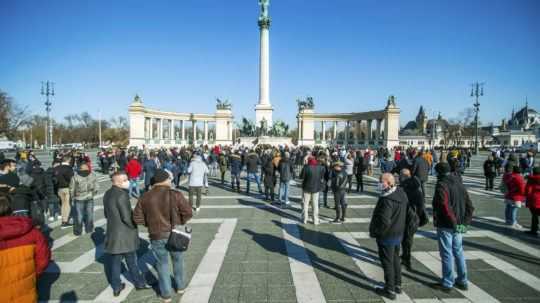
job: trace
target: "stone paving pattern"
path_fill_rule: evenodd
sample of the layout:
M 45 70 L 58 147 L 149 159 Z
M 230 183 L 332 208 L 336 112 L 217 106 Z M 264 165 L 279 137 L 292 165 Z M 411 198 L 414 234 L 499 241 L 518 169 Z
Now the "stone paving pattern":
M 301 262 L 313 272 L 324 297 L 316 298 L 312 302 L 384 302 L 373 290 L 373 279 L 357 266 L 353 258 L 342 245 L 334 233 L 367 232 L 369 223 L 323 224 L 316 226 L 311 224 L 303 225 L 298 222 L 300 216 L 299 201 L 300 189 L 294 185 L 291 193 L 294 209 L 283 210 L 273 207 L 261 207 L 269 204 L 261 200 L 260 195 L 231 192 L 228 187 L 222 187 L 216 179 L 212 179 L 209 196 L 203 196 L 203 205 L 212 208 L 203 208 L 193 217 L 197 219 L 236 218 L 237 222 L 218 274 L 209 297 L 209 302 L 303 302 L 302 290 L 296 286 L 287 249 L 304 251 L 297 243 L 302 243 L 309 260 L 291 256 L 292 262 Z M 503 217 L 504 205 L 501 194 L 497 192 L 489 193 L 483 191 L 483 178 L 481 168 L 485 155 L 473 158 L 472 167 L 466 172 L 465 181 L 470 190 L 476 211 L 472 230 L 488 230 L 518 241 L 531 249 L 529 253 L 489 237 L 469 237 L 464 240 L 465 251 L 484 251 L 536 277 L 540 277 L 540 255 L 533 255 L 540 247 L 540 240 L 531 238 L 506 227 L 499 222 Z M 45 302 L 73 302 L 77 301 L 114 302 L 112 297 L 102 295 L 109 288 L 104 268 L 105 257 L 98 250 L 78 273 L 55 272 L 56 263 L 50 265 L 50 270 L 39 279 L 39 300 Z M 467 260 L 470 281 L 500 302 L 540 302 L 540 283 L 534 288 L 514 278 L 505 271 L 494 267 L 483 260 Z M 438 281 L 438 276 L 413 257 L 413 272 L 403 271 L 403 289 L 414 302 L 443 302 L 447 299 L 457 299 L 446 302 L 467 302 L 465 294 L 455 290 L 447 294 L 430 288 L 427 284 Z M 193 244 L 185 256 L 186 277 L 190 282 L 220 227 L 219 223 L 193 223 Z M 100 225 L 92 235 L 84 235 L 67 243 L 53 251 L 54 262 L 77 262 L 82 255 L 90 251 L 103 242 L 105 225 Z M 375 178 L 365 178 L 366 192 L 362 194 L 352 193 L 348 200 L 349 205 L 367 207 L 376 203 Z M 150 290 L 131 291 L 122 302 L 160 302 L 156 287 Z M 366 253 L 359 257 L 377 266 L 377 254 L 375 240 L 358 238 L 358 248 Z M 415 241 L 413 252 L 432 252 L 438 250 L 436 240 L 418 237 Z M 287 219 L 295 221 L 293 228 L 298 230 L 300 238 L 293 242 L 284 239 L 284 223 Z M 348 218 L 370 218 L 372 208 L 349 208 Z M 139 251 L 140 263 L 152 263 L 152 257 L 148 258 L 148 240 L 143 240 Z M 56 240 L 71 234 L 72 230 L 55 228 L 50 234 L 51 239 Z M 518 222 L 526 227 L 530 226 L 530 216 L 527 209 L 521 209 Z M 322 218 L 333 219 L 335 210 L 322 208 L 320 214 Z M 101 175 L 101 193 L 111 186 L 108 177 Z M 151 269 L 145 274 L 149 282 L 155 281 L 157 274 Z M 427 204 L 430 205 L 434 179 L 427 186 L 428 195 Z M 103 210 L 95 210 L 95 222 L 103 218 Z M 174 296 L 175 302 L 197 302 L 184 300 L 179 296 Z M 429 224 L 421 229 L 432 232 L 433 226 Z M 96 200 L 96 206 L 103 204 L 100 198 Z M 145 233 L 145 228 L 140 228 L 140 234 Z M 329 202 L 334 205 L 330 193 Z

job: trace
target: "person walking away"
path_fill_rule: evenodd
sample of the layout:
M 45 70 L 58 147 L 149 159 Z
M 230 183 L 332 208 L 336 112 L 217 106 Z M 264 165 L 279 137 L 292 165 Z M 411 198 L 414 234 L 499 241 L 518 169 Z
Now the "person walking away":
M 402 293 L 401 286 L 401 266 L 399 252 L 401 243 L 405 229 L 408 202 L 406 194 L 401 188 L 396 186 L 394 176 L 388 172 L 381 175 L 378 187 L 380 191 L 380 195 L 372 215 L 372 219 L 369 227 L 370 237 L 375 238 L 377 243 L 379 257 L 381 262 L 384 273 L 384 287 L 376 289 L 377 294 L 392 300 L 396 300 L 396 294 Z
M 426 194 L 425 189 L 425 184 L 428 180 L 428 175 L 429 167 L 428 162 L 424 159 L 423 155 L 423 151 L 419 151 L 421 152 L 418 152 L 415 158 L 414 158 L 412 170 L 412 175 L 417 177 L 420 181 L 421 183 L 421 187 L 424 198 Z
M 323 194 L 323 204 L 325 208 L 329 208 L 328 203 L 328 192 L 330 189 L 330 185 L 332 168 L 328 158 L 324 152 L 322 152 L 318 157 L 317 159 L 319 164 L 323 169 L 323 181 L 322 185 L 321 190 Z M 321 207 L 321 203 L 319 203 L 319 208 Z
M 224 185 L 225 183 L 225 176 L 228 166 L 228 160 L 225 154 L 225 151 L 221 151 L 218 158 L 218 162 L 221 176 L 221 184 Z
M 468 290 L 468 282 L 466 262 L 463 249 L 462 238 L 472 220 L 474 209 L 468 193 L 466 189 L 459 179 L 450 174 L 450 168 L 448 163 L 440 163 L 436 165 L 437 181 L 432 203 L 433 211 L 433 223 L 437 230 L 437 237 L 442 265 L 442 281 L 433 285 L 434 288 L 441 290 L 449 293 L 454 286 L 463 291 Z M 457 271 L 457 278 L 454 277 L 453 271 L 454 263 Z
M 13 216 L 10 207 L 11 202 L 9 196 L 4 194 L 0 194 L 0 264 L 2 264 L 2 283 L 0 283 L 0 302 L 37 302 L 38 296 L 36 283 L 37 279 L 46 269 L 50 261 L 51 255 L 51 251 L 45 237 L 39 230 L 34 227 L 30 218 L 22 216 Z
M 259 157 L 257 155 L 252 149 L 247 156 L 246 159 L 247 181 L 247 186 L 246 193 L 249 194 L 250 190 L 250 182 L 251 178 L 254 178 L 256 183 L 258 187 L 259 193 L 263 193 L 261 186 L 260 181 L 258 174 Z
M 169 175 L 166 171 L 159 169 L 156 173 L 153 179 L 154 183 L 151 190 L 143 194 L 137 203 L 133 213 L 134 222 L 138 225 L 143 225 L 147 227 L 149 233 L 150 245 L 158 264 L 156 264 L 158 275 L 160 295 L 164 302 L 168 303 L 172 301 L 172 288 L 170 275 L 169 256 L 171 257 L 176 293 L 183 294 L 185 287 L 184 256 L 183 252 L 169 250 L 166 245 L 171 231 L 178 225 L 185 225 L 192 217 L 192 209 L 180 191 L 171 188 L 171 179 Z
M 484 174 L 486 181 L 485 190 L 493 190 L 494 184 L 494 180 L 496 176 L 496 164 L 494 160 L 492 155 L 491 154 L 485 162 L 484 161 L 483 168 Z
M 349 152 L 344 160 L 344 166 L 346 174 L 348 187 L 347 188 L 347 192 L 349 193 L 351 192 L 353 176 L 354 172 L 354 162 L 353 155 Z
M 290 204 L 289 199 L 289 190 L 290 182 L 294 177 L 295 174 L 294 170 L 294 166 L 290 159 L 290 152 L 285 152 L 278 165 L 278 170 L 280 178 L 279 195 L 279 199 L 282 207 L 286 207 Z
M 505 198 L 506 207 L 505 210 L 505 223 L 513 228 L 518 230 L 522 228 L 517 221 L 518 213 L 518 209 L 522 207 L 522 205 L 525 201 L 525 187 L 526 183 L 520 173 L 520 169 L 518 165 L 512 166 L 508 165 L 505 168 L 506 173 L 505 174 L 502 181 L 506 189 Z
M 348 175 L 343 169 L 343 163 L 338 161 L 333 163 L 333 172 L 331 175 L 331 186 L 334 197 L 336 216 L 333 222 L 337 224 L 344 223 L 345 221 L 347 207 L 346 196 L 346 192 L 348 179 Z
M 262 168 L 263 172 L 263 180 L 265 191 L 265 200 L 268 201 L 274 202 L 274 197 L 275 175 L 275 168 L 273 162 L 271 159 L 267 159 Z
M 531 227 L 529 231 L 526 231 L 527 234 L 537 237 L 538 233 L 539 222 L 538 218 L 540 214 L 540 167 L 534 167 L 531 175 L 528 176 L 528 179 L 525 192 L 526 192 L 526 203 L 531 213 Z
M 357 187 L 356 191 L 359 192 L 364 192 L 363 175 L 366 169 L 366 162 L 360 151 L 357 151 L 354 164 L 355 178 L 356 176 Z
M 400 172 L 399 181 L 399 186 L 403 189 L 407 196 L 408 202 L 408 213 L 405 230 L 401 244 L 402 250 L 401 260 L 402 264 L 407 270 L 411 271 L 411 253 L 414 236 L 418 228 L 428 223 L 429 222 L 425 210 L 425 201 L 422 193 L 420 180 L 416 177 L 411 175 L 410 169 L 404 169 Z M 414 222 L 414 217 L 411 221 L 409 214 L 411 210 L 419 222 Z
M 144 161 L 143 165 L 144 179 L 145 188 L 144 190 L 145 192 L 149 190 L 151 183 L 152 178 L 153 178 L 158 167 L 156 160 L 155 153 L 151 152 L 148 158 Z
M 303 213 L 302 218 L 305 225 L 308 221 L 309 208 L 310 200 L 313 208 L 313 222 L 315 226 L 319 224 L 318 212 L 319 212 L 318 204 L 318 200 L 319 194 L 324 177 L 323 169 L 318 163 L 315 157 L 311 156 L 308 159 L 308 163 L 303 167 L 300 175 L 300 179 L 302 179 L 303 203 Z
M 58 195 L 60 199 L 61 205 L 61 211 L 62 221 L 61 228 L 67 228 L 73 225 L 69 222 L 71 211 L 70 184 L 74 174 L 72 167 L 69 165 L 70 159 L 67 157 L 62 158 L 62 163 L 55 168 L 55 177 L 57 182 L 58 190 Z
M 193 196 L 196 195 L 196 202 L 195 211 L 199 211 L 201 203 L 202 195 L 202 189 L 205 184 L 205 180 L 208 174 L 208 167 L 203 161 L 200 155 L 195 154 L 188 168 L 189 180 L 189 202 L 192 208 L 193 206 Z
M 125 172 L 129 180 L 129 196 L 135 196 L 133 197 L 137 198 L 140 196 L 140 192 L 139 188 L 138 181 L 142 172 L 142 168 L 140 164 L 136 155 L 133 155 L 126 165 L 125 168 Z
M 242 160 L 238 150 L 236 150 L 230 157 L 230 162 L 231 182 L 231 186 L 233 191 L 241 192 L 240 191 L 240 176 L 242 168 Z M 236 184 L 236 188 L 235 190 L 235 186 Z
M 83 222 L 86 235 L 87 234 L 92 233 L 94 228 L 93 218 L 94 208 L 94 196 L 97 195 L 99 188 L 95 174 L 90 172 L 88 167 L 86 164 L 82 164 L 78 173 L 71 179 L 70 190 L 70 194 L 73 199 L 73 203 L 75 207 L 76 213 L 75 223 L 73 231 L 74 235 L 80 236 L 82 232 Z
M 392 173 L 396 167 L 397 166 L 395 162 L 395 161 L 390 160 L 388 156 L 384 156 L 384 160 L 381 163 L 381 173 Z
M 104 214 L 107 221 L 107 225 L 105 241 L 105 251 L 109 256 L 110 262 L 106 265 L 111 276 L 110 280 L 114 297 L 118 297 L 126 285 L 120 281 L 122 260 L 125 260 L 128 269 L 137 290 L 151 288 L 146 283 L 138 267 L 136 252 L 139 246 L 139 240 L 137 227 L 134 221 L 130 201 L 130 195 L 128 191 L 130 187 L 130 182 L 127 175 L 123 172 L 117 172 L 112 175 L 112 187 L 106 191 L 103 198 Z
M 54 222 L 55 218 L 59 220 L 62 218 L 60 214 L 60 200 L 57 194 L 58 190 L 58 185 L 54 171 L 56 167 L 61 164 L 57 161 L 53 160 L 52 166 L 45 171 L 46 177 L 45 179 L 47 192 L 48 210 L 49 221 Z

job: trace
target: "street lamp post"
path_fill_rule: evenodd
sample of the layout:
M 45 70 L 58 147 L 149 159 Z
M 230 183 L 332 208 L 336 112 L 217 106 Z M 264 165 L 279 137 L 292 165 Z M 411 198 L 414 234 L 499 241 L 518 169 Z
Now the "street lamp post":
M 50 116 L 52 102 L 50 101 L 50 97 L 54 96 L 55 94 L 54 86 L 54 82 L 47 81 L 45 82 L 41 82 L 41 94 L 47 98 L 45 103 L 47 115 L 47 120 L 45 128 L 45 149 L 51 149 L 53 144 L 53 129 L 52 122 Z
M 478 116 L 480 104 L 479 101 L 479 97 L 483 96 L 483 87 L 484 83 L 480 83 L 476 82 L 476 83 L 471 84 L 471 92 L 470 96 L 475 98 L 475 103 L 473 104 L 475 113 L 475 134 L 474 149 L 474 153 L 478 155 L 479 149 L 479 144 L 478 137 L 479 133 L 478 122 Z

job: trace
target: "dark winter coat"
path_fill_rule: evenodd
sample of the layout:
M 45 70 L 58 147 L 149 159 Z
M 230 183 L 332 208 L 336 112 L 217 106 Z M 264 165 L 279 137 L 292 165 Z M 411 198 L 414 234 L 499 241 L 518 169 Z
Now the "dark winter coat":
M 66 164 L 61 164 L 55 168 L 55 175 L 57 182 L 58 189 L 69 188 L 71 181 L 72 177 L 74 176 L 74 172 L 71 166 L 70 166 Z
M 278 169 L 280 176 L 280 181 L 285 183 L 289 181 L 294 178 L 294 171 L 293 166 L 288 158 L 281 158 L 280 163 L 279 161 Z
M 275 168 L 272 162 L 273 161 L 267 161 L 263 167 L 263 178 L 264 186 L 268 188 L 274 187 L 275 183 Z
M 496 162 L 493 160 L 486 160 L 483 165 L 484 176 L 490 178 L 492 178 L 496 176 Z
M 433 208 L 434 226 L 440 228 L 446 228 L 455 230 L 457 225 L 470 225 L 472 219 L 474 208 L 468 193 L 464 186 L 457 177 L 450 175 L 440 176 L 435 187 L 435 191 L 432 204 Z
M 105 241 L 105 251 L 110 254 L 118 254 L 132 252 L 137 250 L 139 246 L 139 239 L 136 225 L 133 220 L 129 195 L 127 190 L 114 186 L 113 186 L 108 190 L 106 191 L 103 199 L 104 213 L 107 220 L 107 225 Z
M 240 155 L 236 154 L 234 154 L 230 156 L 230 166 L 231 174 L 237 175 L 241 173 L 242 165 L 242 161 Z
M 414 210 L 420 221 L 421 226 L 427 223 L 428 219 L 425 212 L 425 201 L 424 196 L 421 189 L 421 184 L 417 177 L 412 176 L 400 182 L 400 187 L 402 187 L 406 194 L 409 202 L 409 206 Z
M 347 178 L 348 180 L 347 174 L 345 171 L 341 170 L 342 171 L 335 171 L 332 173 L 331 180 L 331 188 L 334 193 L 341 192 L 345 191 L 347 188 Z
M 401 187 L 396 187 L 394 191 L 388 194 L 382 194 L 379 198 L 373 213 L 369 229 L 370 237 L 380 240 L 395 239 L 402 239 L 405 230 L 408 202 L 407 196 Z
M 151 181 L 157 169 L 157 167 L 156 163 L 154 159 L 147 159 L 143 164 L 144 179 L 145 185 L 146 186 L 147 186 L 151 185 Z
M 413 164 L 412 171 L 411 170 L 412 175 L 418 177 L 421 182 L 427 182 L 428 178 L 429 166 L 428 162 L 422 157 L 421 156 L 417 156 L 414 160 Z
M 258 171 L 259 157 L 254 153 L 249 153 L 246 158 L 246 168 L 248 173 L 257 173 Z
M 323 168 L 320 164 L 314 165 L 305 164 L 303 168 L 300 175 L 300 179 L 302 179 L 302 186 L 303 192 L 308 193 L 316 193 L 322 191 L 322 185 L 324 181 L 324 173 Z

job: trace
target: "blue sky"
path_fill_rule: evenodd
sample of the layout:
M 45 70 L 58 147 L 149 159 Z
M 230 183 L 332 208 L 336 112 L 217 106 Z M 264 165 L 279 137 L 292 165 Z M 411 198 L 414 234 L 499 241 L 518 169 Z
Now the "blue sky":
M 476 80 L 486 82 L 485 95 L 481 100 L 481 120 L 497 122 L 509 115 L 513 106 L 521 108 L 527 95 L 530 104 L 540 110 L 540 1 L 528 0 L 379 1 L 374 0 L 270 0 L 271 100 L 275 108 L 274 117 L 294 124 L 296 112 L 296 98 L 308 95 L 314 96 L 317 112 L 363 111 L 383 108 L 387 95 L 394 94 L 402 111 L 402 124 L 415 116 L 420 105 L 424 105 L 431 116 L 440 110 L 446 117 L 457 117 L 462 110 L 471 105 L 470 84 Z M 257 0 L 210 0 L 138 1 L 66 0 L 62 1 L 0 0 L 0 88 L 36 113 L 43 113 L 43 98 L 39 95 L 40 81 L 49 79 L 56 82 L 57 95 L 53 101 L 53 116 L 59 120 L 68 114 L 87 111 L 96 116 L 100 108 L 104 118 L 127 114 L 127 107 L 136 92 L 141 95 L 146 105 L 160 109 L 183 112 L 214 112 L 216 96 L 232 100 L 237 121 L 243 116 L 254 119 L 254 107 L 258 97 L 258 58 L 259 34 L 257 25 L 258 9 Z

